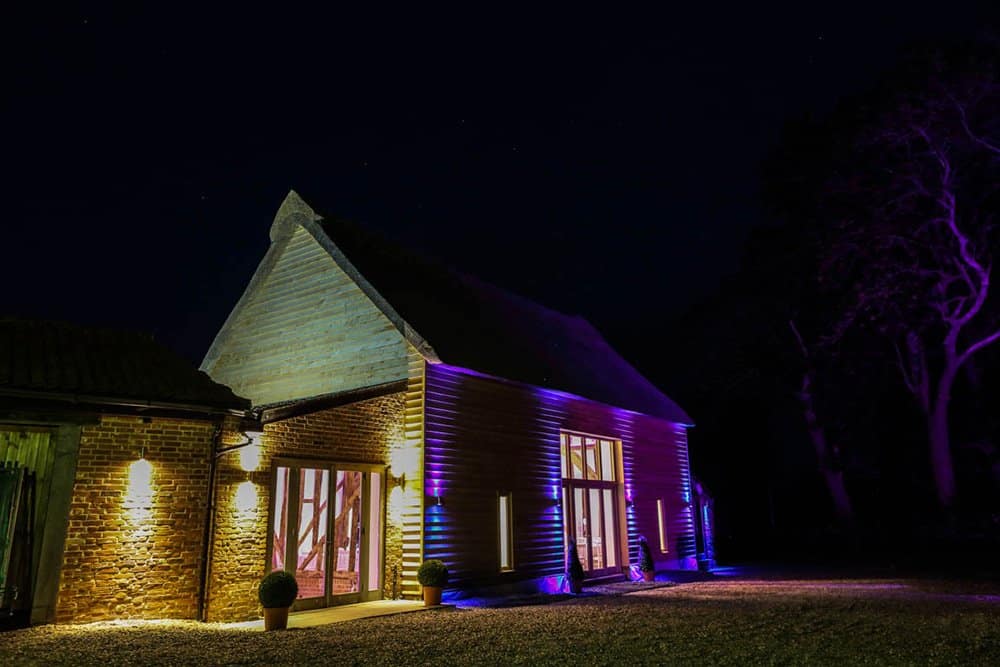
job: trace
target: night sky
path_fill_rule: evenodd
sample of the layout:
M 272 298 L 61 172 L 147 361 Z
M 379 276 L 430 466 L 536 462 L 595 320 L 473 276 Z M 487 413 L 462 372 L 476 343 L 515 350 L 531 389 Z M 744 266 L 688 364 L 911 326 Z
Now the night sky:
M 972 33 L 990 18 L 983 6 L 947 3 L 947 13 L 917 13 L 908 2 L 874 11 L 836 3 L 827 8 L 737 15 L 718 6 L 700 16 L 676 9 L 660 15 L 396 14 L 387 8 L 377 16 L 311 15 L 291 10 L 181 13 L 173 6 L 52 10 L 4 19 L 3 274 L 0 312 L 145 330 L 198 363 L 267 249 L 269 225 L 285 193 L 293 187 L 320 211 L 360 222 L 470 272 L 558 309 L 585 315 L 632 359 L 646 359 L 662 336 L 661 323 L 712 292 L 737 267 L 742 243 L 750 227 L 765 222 L 758 203 L 759 166 L 786 121 L 808 112 L 821 114 L 843 96 L 864 89 L 910 39 Z

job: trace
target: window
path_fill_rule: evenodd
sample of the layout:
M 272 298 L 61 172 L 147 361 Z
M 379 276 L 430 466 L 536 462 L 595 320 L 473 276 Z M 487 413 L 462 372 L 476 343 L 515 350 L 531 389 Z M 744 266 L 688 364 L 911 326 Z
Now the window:
M 668 546 L 668 538 L 665 518 L 664 503 L 662 499 L 657 499 L 657 513 L 660 551 L 663 553 L 667 553 L 669 551 Z
M 512 519 L 512 499 L 510 493 L 506 494 L 500 494 L 498 497 L 499 562 L 501 571 L 508 571 L 513 570 L 513 542 Z
M 561 436 L 561 471 L 563 479 L 588 480 L 614 482 L 616 478 L 616 440 L 566 433 Z
M 565 543 L 568 548 L 575 548 L 585 571 L 590 576 L 620 573 L 620 545 L 621 537 L 618 514 L 623 499 L 621 486 L 618 482 L 620 440 L 612 438 L 563 431 L 560 436 L 560 468 L 562 475 L 562 501 Z

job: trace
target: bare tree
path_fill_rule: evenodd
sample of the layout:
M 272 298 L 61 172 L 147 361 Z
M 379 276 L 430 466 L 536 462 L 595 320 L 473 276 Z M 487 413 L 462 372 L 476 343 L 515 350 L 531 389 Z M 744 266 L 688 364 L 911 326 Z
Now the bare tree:
M 950 440 L 949 409 L 957 376 L 973 355 L 1000 340 L 1000 330 L 991 298 L 992 253 L 1000 171 L 1000 138 L 993 135 L 1000 112 L 1000 94 L 994 70 L 982 66 L 965 69 L 956 75 L 941 65 L 933 69 L 917 90 L 896 96 L 856 146 L 851 163 L 835 181 L 825 204 L 837 220 L 822 270 L 824 281 L 847 287 L 852 296 L 838 323 L 834 338 L 854 324 L 869 324 L 893 340 L 903 381 L 917 401 L 926 421 L 930 460 L 940 505 L 950 507 L 956 499 L 956 484 Z
M 842 524 L 850 524 L 853 520 L 853 508 L 845 483 L 839 447 L 830 442 L 820 420 L 815 396 L 816 370 L 811 352 L 794 321 L 790 319 L 789 324 L 804 362 L 800 388 L 797 395 L 802 408 L 808 434 L 817 458 L 818 466 L 833 504 L 836 518 Z

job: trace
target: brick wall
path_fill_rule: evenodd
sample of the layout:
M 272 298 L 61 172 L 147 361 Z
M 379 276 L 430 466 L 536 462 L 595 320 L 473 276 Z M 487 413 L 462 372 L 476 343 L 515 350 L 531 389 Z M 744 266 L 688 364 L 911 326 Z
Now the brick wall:
M 209 474 L 209 455 L 215 425 L 206 421 L 104 415 L 98 424 L 82 428 L 76 477 L 73 489 L 56 613 L 56 622 L 81 622 L 121 618 L 194 618 L 197 613 L 198 588 Z M 137 489 L 130 481 L 130 466 L 139 459 L 142 449 L 151 468 L 150 489 Z
M 266 562 L 272 472 L 276 455 L 352 463 L 389 464 L 389 450 L 403 441 L 403 415 L 405 407 L 405 391 L 270 423 L 265 426 L 259 467 L 250 474 L 241 469 L 238 452 L 226 454 L 219 461 L 216 511 L 208 601 L 208 621 L 234 621 L 258 618 L 261 613 L 256 591 L 260 580 L 270 568 Z M 386 533 L 386 566 L 384 577 L 387 592 L 392 582 L 392 569 L 401 559 L 401 532 L 389 515 Z M 241 506 L 238 496 L 248 480 L 254 494 L 252 506 Z

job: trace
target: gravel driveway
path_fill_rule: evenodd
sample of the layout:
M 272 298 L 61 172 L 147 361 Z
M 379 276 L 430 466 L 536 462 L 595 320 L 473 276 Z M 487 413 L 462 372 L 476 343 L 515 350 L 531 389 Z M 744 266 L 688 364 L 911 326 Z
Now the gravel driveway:
M 546 605 L 507 608 L 439 609 L 274 633 L 197 623 L 172 621 L 92 624 L 77 626 L 45 626 L 0 634 L 0 665 L 109 665 L 322 664 L 326 665 L 573 664 L 577 665 L 680 664 L 940 664 L 975 665 L 1000 664 L 1000 596 L 965 587 L 900 580 L 852 581 L 816 581 L 714 581 L 614 595 L 592 596 Z

